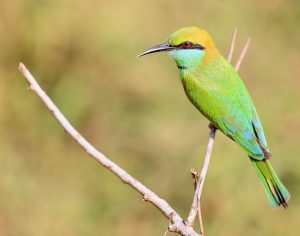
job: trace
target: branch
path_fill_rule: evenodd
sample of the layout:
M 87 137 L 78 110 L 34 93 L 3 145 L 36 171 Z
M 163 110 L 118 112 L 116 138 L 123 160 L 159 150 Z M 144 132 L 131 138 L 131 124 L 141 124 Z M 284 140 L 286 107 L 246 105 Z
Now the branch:
M 195 178 L 197 183 L 194 197 L 189 215 L 186 221 L 186 224 L 193 226 L 194 221 L 197 214 L 197 210 L 199 209 L 200 203 L 200 199 L 204 183 L 204 182 L 208 168 L 211 154 L 213 146 L 216 130 L 216 129 L 212 124 L 209 125 L 210 131 L 208 142 L 202 168 L 200 174 L 200 175 Z M 199 217 L 200 229 L 200 233 L 202 236 L 204 232 L 203 227 L 201 211 L 200 210 L 198 211 Z
M 19 68 L 20 72 L 24 75 L 29 85 L 29 89 L 36 93 L 37 95 L 63 128 L 89 155 L 97 161 L 103 166 L 109 170 L 121 180 L 121 181 L 130 186 L 142 195 L 144 200 L 149 202 L 153 204 L 156 208 L 160 210 L 162 213 L 170 222 L 168 229 L 171 232 L 175 232 L 184 236 L 199 236 L 199 234 L 194 231 L 192 227 L 185 225 L 183 220 L 173 208 L 163 199 L 158 196 L 153 192 L 136 179 L 134 178 L 100 152 L 87 141 L 68 121 L 52 101 L 42 89 L 31 74 L 27 69 L 24 64 L 20 63 Z
M 204 236 L 204 231 L 202 217 L 200 200 L 204 183 L 204 182 L 209 164 L 211 154 L 213 146 L 216 130 L 213 124 L 209 123 L 210 132 L 208 142 L 204 159 L 202 168 L 200 174 L 195 174 L 192 170 L 193 179 L 194 177 L 196 183 L 195 192 L 192 204 L 186 223 L 188 225 L 193 226 L 197 213 L 198 212 L 200 228 L 200 234 Z M 250 42 L 250 38 L 248 38 L 239 57 L 239 58 L 235 65 L 235 69 L 237 72 L 242 62 L 249 47 Z M 227 56 L 228 62 L 231 62 L 235 46 L 236 40 L 237 29 L 235 28 L 232 35 L 231 44 L 229 52 Z
M 149 202 L 157 208 L 170 222 L 167 231 L 177 233 L 183 236 L 201 236 L 193 230 L 193 224 L 198 211 L 201 235 L 204 234 L 201 214 L 200 199 L 209 163 L 215 137 L 216 129 L 212 124 L 209 125 L 210 131 L 208 143 L 202 168 L 200 174 L 193 174 L 195 181 L 195 192 L 190 212 L 186 222 L 179 215 L 165 200 L 161 198 L 125 171 L 99 151 L 86 140 L 68 121 L 52 101 L 42 89 L 31 74 L 27 69 L 24 64 L 20 63 L 19 69 L 26 79 L 29 85 L 29 90 L 32 90 L 41 100 L 68 134 L 93 158 L 119 178 L 124 183 L 129 185 L 143 196 L 143 200 Z M 237 72 L 243 59 L 247 51 L 251 39 L 248 39 L 235 66 Z M 232 40 L 230 50 L 227 57 L 229 62 L 231 61 L 235 45 L 236 33 L 236 29 L 235 29 L 232 36 Z

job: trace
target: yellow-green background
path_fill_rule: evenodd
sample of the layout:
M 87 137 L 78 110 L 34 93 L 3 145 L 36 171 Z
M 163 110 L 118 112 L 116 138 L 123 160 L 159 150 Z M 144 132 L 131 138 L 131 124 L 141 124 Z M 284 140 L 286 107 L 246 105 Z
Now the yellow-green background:
M 299 45 L 300 3 L 296 0 L 241 1 L 237 0 L 150 1 L 130 0 L 109 1 L 99 0 L 56 0 L 1 0 L 0 17 L 0 235 L 11 236 L 36 236 L 163 235 L 168 222 L 153 206 L 142 202 L 141 196 L 124 184 L 84 153 L 65 133 L 33 93 L 26 90 L 27 83 L 17 70 L 18 62 L 23 61 L 66 116 L 82 134 L 109 157 L 168 201 L 183 217 L 188 214 L 193 192 L 190 169 L 200 167 L 207 142 L 208 131 L 207 122 L 187 100 L 180 84 L 176 67 L 167 55 L 158 54 L 136 59 L 138 53 L 154 44 L 163 42 L 172 31 L 187 25 L 196 25 L 207 29 L 212 35 L 221 52 L 226 55 L 234 26 L 239 29 L 237 55 L 248 35 L 252 38 L 251 46 L 240 72 L 252 96 L 261 117 L 273 156 L 272 164 L 292 194 L 289 210 L 270 210 L 258 179 L 247 157 L 239 147 L 222 134 L 217 135 L 202 199 L 204 223 L 207 235 L 223 235 L 288 236 L 299 235 L 300 209 L 300 148 L 299 144 L 300 118 L 299 102 L 300 98 Z

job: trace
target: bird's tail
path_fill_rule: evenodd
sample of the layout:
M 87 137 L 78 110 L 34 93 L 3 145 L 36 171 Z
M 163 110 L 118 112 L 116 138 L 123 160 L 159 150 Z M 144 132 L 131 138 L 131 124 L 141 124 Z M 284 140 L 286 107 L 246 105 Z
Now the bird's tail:
M 261 181 L 266 192 L 269 203 L 272 208 L 275 208 L 281 205 L 285 208 L 287 208 L 288 204 L 287 203 L 290 197 L 290 195 L 288 191 L 282 183 L 276 174 L 269 161 L 267 160 L 256 160 L 250 157 L 252 163 Z

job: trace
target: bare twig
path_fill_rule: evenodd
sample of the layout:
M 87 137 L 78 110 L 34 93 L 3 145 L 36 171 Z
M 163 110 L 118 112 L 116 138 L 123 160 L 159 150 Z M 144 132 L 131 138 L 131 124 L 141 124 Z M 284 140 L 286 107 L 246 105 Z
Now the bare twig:
M 208 168 L 211 154 L 213 146 L 216 129 L 213 125 L 210 125 L 210 131 L 208 143 L 204 159 L 202 168 L 200 174 L 198 178 L 194 197 L 188 218 L 187 217 L 186 224 L 187 224 L 192 226 L 194 222 L 197 212 L 200 201 L 200 199 L 204 183 L 204 182 Z M 201 212 L 198 212 L 200 217 L 199 220 L 201 219 L 200 224 L 200 229 L 202 224 L 202 228 L 201 230 L 203 235 L 203 228 Z
M 52 101 L 42 89 L 31 74 L 27 69 L 24 64 L 20 63 L 19 68 L 29 84 L 29 89 L 36 93 L 49 110 L 68 134 L 86 151 L 89 155 L 95 159 L 102 165 L 109 170 L 114 174 L 122 181 L 130 186 L 141 194 L 143 195 L 143 199 L 151 203 L 158 209 L 162 212 L 165 217 L 169 219 L 170 223 L 168 230 L 171 232 L 175 232 L 185 236 L 199 236 L 199 234 L 194 231 L 192 227 L 185 225 L 182 219 L 174 209 L 163 199 L 158 196 L 153 192 L 136 179 L 134 178 L 100 152 L 87 141 L 68 121 L 63 115 Z
M 230 62 L 231 62 L 235 46 L 236 38 L 237 30 L 235 27 L 232 35 L 232 37 L 231 44 L 229 52 L 227 56 L 227 60 Z
M 204 230 L 202 218 L 201 209 L 200 201 L 199 200 L 198 205 L 197 212 L 199 224 L 200 224 L 200 235 L 204 235 Z M 195 192 L 199 190 L 197 188 L 198 184 L 197 184 L 199 180 L 200 175 L 199 177 L 198 171 L 197 173 L 194 169 L 191 169 L 191 173 L 192 175 L 193 181 Z
M 198 218 L 200 230 L 200 235 L 204 236 L 202 235 L 204 235 L 204 229 L 202 217 L 202 213 L 201 208 L 200 199 L 199 199 L 197 211 Z
M 236 63 L 235 66 L 235 70 L 238 71 L 242 62 L 249 47 L 251 39 L 249 38 L 248 38 L 239 57 L 239 58 Z
M 192 175 L 196 182 L 195 192 L 192 204 L 187 220 L 185 221 L 187 225 L 193 226 L 197 213 L 198 213 L 198 217 L 200 228 L 200 235 L 204 235 L 204 230 L 202 218 L 201 207 L 200 200 L 204 183 L 204 182 L 209 164 L 211 154 L 213 146 L 215 136 L 216 128 L 211 124 L 209 125 L 210 131 L 209 138 L 206 150 L 206 152 L 202 168 L 198 178 L 195 177 L 195 171 L 192 170 Z M 244 47 L 235 66 L 237 72 L 242 62 L 249 47 L 250 42 L 250 38 L 248 38 Z M 226 59 L 230 62 L 231 62 L 235 46 L 236 40 L 237 29 L 235 28 L 233 32 L 232 37 L 230 49 Z

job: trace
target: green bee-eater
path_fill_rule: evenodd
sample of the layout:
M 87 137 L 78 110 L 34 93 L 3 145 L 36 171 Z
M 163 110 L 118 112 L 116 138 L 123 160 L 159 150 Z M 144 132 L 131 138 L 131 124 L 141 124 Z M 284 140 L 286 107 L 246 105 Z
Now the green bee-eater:
M 290 195 L 276 174 L 271 165 L 269 159 L 271 155 L 265 137 L 262 125 L 259 118 L 253 103 L 247 90 L 239 75 L 232 66 L 220 53 L 216 47 L 211 37 L 206 31 L 196 27 L 185 27 L 171 34 L 166 42 L 155 46 L 143 52 L 140 56 L 161 51 L 167 51 L 175 61 L 180 73 L 180 78 L 186 94 L 189 100 L 213 125 L 227 136 L 240 145 L 247 153 L 259 177 L 266 192 L 268 200 L 272 208 L 274 208 L 281 205 L 286 208 Z

